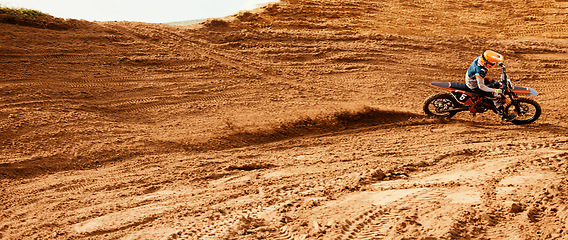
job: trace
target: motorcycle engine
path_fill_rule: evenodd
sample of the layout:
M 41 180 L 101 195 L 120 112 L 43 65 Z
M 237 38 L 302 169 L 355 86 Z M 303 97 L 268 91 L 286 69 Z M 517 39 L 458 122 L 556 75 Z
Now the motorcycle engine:
M 476 108 L 476 112 L 479 113 L 484 113 L 487 109 L 485 107 L 481 106 L 477 106 Z
M 490 102 L 489 101 L 491 100 L 485 99 L 477 106 L 476 107 L 476 112 L 479 113 L 483 113 L 488 110 L 493 108 L 493 104 Z

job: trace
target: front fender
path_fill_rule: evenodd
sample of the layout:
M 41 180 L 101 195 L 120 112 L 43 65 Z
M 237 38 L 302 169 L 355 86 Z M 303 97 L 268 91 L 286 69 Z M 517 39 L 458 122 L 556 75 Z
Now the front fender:
M 537 96 L 538 94 L 538 93 L 535 89 L 528 87 L 515 86 L 513 90 L 512 88 L 512 92 L 516 94 L 522 94 L 532 96 Z

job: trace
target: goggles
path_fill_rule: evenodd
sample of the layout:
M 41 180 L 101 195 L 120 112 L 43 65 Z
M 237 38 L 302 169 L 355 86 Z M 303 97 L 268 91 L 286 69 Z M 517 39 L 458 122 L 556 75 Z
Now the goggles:
M 484 61 L 485 64 L 491 67 L 493 67 L 498 63 L 492 63 L 487 60 L 484 55 L 483 53 L 481 56 L 483 61 Z

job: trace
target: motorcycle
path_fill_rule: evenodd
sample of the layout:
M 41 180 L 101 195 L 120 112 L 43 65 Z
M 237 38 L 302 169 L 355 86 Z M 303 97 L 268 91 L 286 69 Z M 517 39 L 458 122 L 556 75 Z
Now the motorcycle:
M 465 83 L 449 82 L 432 82 L 431 86 L 449 91 L 449 93 L 436 93 L 430 96 L 424 101 L 423 110 L 425 114 L 432 117 L 451 118 L 459 112 L 468 111 L 474 114 L 483 113 L 490 110 L 498 114 L 498 112 L 492 100 L 470 90 Z M 501 63 L 500 65 L 502 72 L 499 83 L 499 88 L 502 89 L 502 96 L 505 103 L 504 109 L 505 113 L 517 115 L 510 122 L 517 125 L 528 124 L 534 122 L 540 117 L 542 110 L 540 105 L 534 99 L 517 96 L 522 95 L 534 96 L 538 95 L 536 90 L 529 87 L 513 86 L 512 82 L 507 75 L 505 65 Z

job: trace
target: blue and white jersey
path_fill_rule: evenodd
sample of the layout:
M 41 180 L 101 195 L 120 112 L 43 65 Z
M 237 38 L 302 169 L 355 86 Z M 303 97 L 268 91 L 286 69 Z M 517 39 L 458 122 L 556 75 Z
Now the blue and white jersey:
M 472 63 L 468 69 L 466 75 L 466 85 L 471 89 L 476 89 L 478 88 L 486 92 L 494 92 L 494 89 L 491 88 L 486 85 L 485 80 L 486 75 L 488 71 L 488 69 L 481 65 L 479 62 L 480 57 L 477 57 Z

